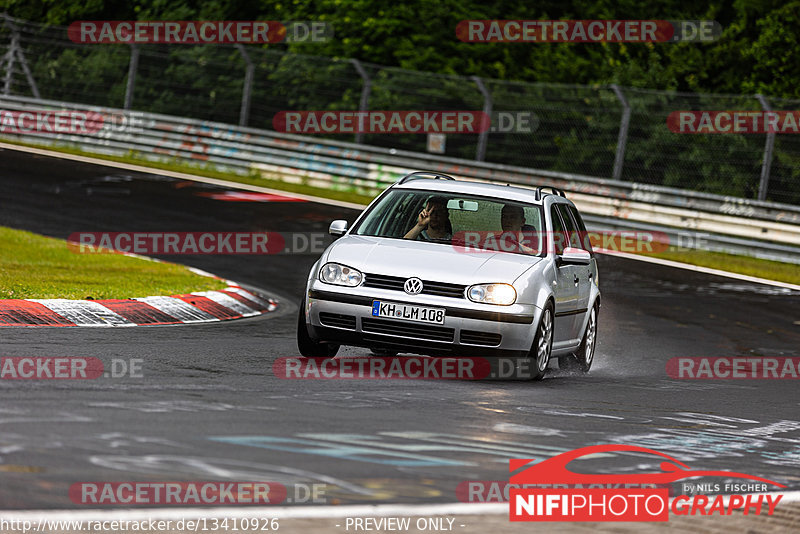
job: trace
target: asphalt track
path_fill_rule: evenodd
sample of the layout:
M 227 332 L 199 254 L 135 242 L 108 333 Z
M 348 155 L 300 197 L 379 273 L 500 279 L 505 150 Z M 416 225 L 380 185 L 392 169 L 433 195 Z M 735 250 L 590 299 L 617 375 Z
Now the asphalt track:
M 263 480 L 281 482 L 290 488 L 288 504 L 299 504 L 291 489 L 307 484 L 324 484 L 327 504 L 384 503 L 448 503 L 457 501 L 456 486 L 466 480 L 508 480 L 508 458 L 544 458 L 574 448 L 601 443 L 639 444 L 674 456 L 696 469 L 732 470 L 762 476 L 800 490 L 800 414 L 796 380 L 673 380 L 664 373 L 667 359 L 682 356 L 800 356 L 800 299 L 796 292 L 608 256 L 600 257 L 600 281 L 603 294 L 596 365 L 588 376 L 568 376 L 556 370 L 543 382 L 375 380 L 285 380 L 274 377 L 271 364 L 278 358 L 298 355 L 294 340 L 296 304 L 315 254 L 264 256 L 184 256 L 169 258 L 266 290 L 280 300 L 280 311 L 268 317 L 207 325 L 114 329 L 62 328 L 0 328 L 0 356 L 92 356 L 104 361 L 142 359 L 143 377 L 73 381 L 0 381 L 0 509 L 84 509 L 69 499 L 69 486 L 80 481 Z M 61 238 L 78 231 L 242 231 L 324 232 L 331 218 L 355 219 L 355 211 L 311 202 L 226 202 L 198 195 L 219 187 L 0 150 L 0 224 Z M 625 473 L 658 466 L 646 457 L 597 458 L 585 464 L 591 472 Z M 344 355 L 368 354 L 362 349 L 347 349 Z

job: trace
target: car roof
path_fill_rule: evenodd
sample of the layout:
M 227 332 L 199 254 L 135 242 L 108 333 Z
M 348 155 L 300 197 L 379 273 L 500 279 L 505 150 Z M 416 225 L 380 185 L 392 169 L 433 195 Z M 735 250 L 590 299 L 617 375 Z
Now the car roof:
M 472 181 L 435 179 L 429 178 L 417 178 L 407 182 L 393 185 L 391 189 L 425 190 L 445 193 L 468 194 L 497 198 L 503 200 L 517 201 L 532 204 L 542 205 L 547 197 L 553 197 L 553 200 L 570 202 L 565 198 L 544 191 L 541 200 L 536 201 L 536 190 L 531 188 Z

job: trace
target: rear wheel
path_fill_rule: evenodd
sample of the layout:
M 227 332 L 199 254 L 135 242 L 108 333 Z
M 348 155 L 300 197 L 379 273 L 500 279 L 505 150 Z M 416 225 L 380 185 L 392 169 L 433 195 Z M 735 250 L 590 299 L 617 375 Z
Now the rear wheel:
M 305 318 L 305 304 L 301 300 L 297 324 L 297 344 L 300 354 L 307 358 L 331 358 L 335 356 L 339 349 L 339 344 L 323 343 L 313 340 L 308 333 L 308 330 Z
M 552 307 L 549 303 L 543 311 L 537 329 L 533 345 L 530 352 L 531 376 L 531 380 L 541 380 L 546 373 L 549 363 L 552 350 L 553 336 L 553 318 Z
M 581 344 L 576 352 L 563 357 L 559 361 L 559 367 L 565 370 L 582 373 L 587 373 L 592 366 L 596 344 L 598 308 L 596 304 L 590 310 L 586 328 Z

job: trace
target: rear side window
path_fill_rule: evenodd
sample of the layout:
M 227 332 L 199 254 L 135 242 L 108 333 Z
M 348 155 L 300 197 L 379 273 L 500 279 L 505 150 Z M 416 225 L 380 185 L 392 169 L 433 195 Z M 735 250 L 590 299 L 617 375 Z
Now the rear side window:
M 570 215 L 568 209 L 568 205 L 560 203 L 555 205 L 556 206 L 563 222 L 567 237 L 566 244 L 570 247 L 582 248 L 577 228 Z
M 567 242 L 567 236 L 564 225 L 557 209 L 557 204 L 551 205 L 551 217 L 553 225 L 552 238 L 554 251 L 556 255 L 562 255 Z
M 579 234 L 578 247 L 588 251 L 591 253 L 593 252 L 590 240 L 584 222 L 577 209 L 569 204 L 568 209 L 573 218 L 574 222 L 576 223 L 578 232 Z

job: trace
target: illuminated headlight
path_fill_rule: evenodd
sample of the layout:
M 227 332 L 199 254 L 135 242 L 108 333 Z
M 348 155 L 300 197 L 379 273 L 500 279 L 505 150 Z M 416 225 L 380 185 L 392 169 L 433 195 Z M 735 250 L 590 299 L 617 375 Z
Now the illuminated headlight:
M 510 305 L 514 303 L 516 299 L 516 292 L 512 285 L 506 284 L 482 284 L 471 286 L 467 292 L 468 299 L 474 302 L 485 303 L 500 305 Z
M 349 267 L 335 263 L 327 263 L 322 268 L 320 272 L 320 277 L 322 281 L 327 283 L 352 287 L 358 286 L 362 282 L 363 276 L 361 272 Z

